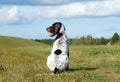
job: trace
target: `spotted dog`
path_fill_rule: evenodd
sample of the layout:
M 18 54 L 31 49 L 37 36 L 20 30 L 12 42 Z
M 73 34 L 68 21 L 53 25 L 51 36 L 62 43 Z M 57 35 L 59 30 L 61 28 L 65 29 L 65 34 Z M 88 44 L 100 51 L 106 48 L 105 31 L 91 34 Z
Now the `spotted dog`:
M 60 72 L 64 70 L 68 70 L 69 68 L 69 44 L 68 39 L 65 33 L 65 26 L 60 22 L 55 22 L 57 23 L 51 24 L 53 25 L 45 29 L 50 33 L 49 35 L 50 37 L 55 36 L 56 36 L 55 40 L 53 44 L 53 49 L 52 47 L 51 54 L 48 56 L 47 61 L 47 65 L 50 70 L 55 74 Z

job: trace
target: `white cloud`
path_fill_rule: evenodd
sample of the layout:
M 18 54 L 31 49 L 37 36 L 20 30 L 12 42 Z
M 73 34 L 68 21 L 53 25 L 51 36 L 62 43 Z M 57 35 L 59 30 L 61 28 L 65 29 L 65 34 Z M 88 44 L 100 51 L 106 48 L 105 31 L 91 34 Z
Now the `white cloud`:
M 28 23 L 32 21 L 31 17 L 27 16 L 29 17 L 24 17 L 24 16 L 19 10 L 18 6 L 12 6 L 8 11 L 4 11 L 7 12 L 3 15 L 4 14 L 0 14 L 0 19 L 1 17 L 0 22 L 0 24 L 4 24 L 2 25 L 7 24 L 17 24 Z
M 90 2 L 86 4 L 85 5 L 86 12 L 85 12 L 87 15 L 100 16 L 115 15 L 120 13 L 120 8 L 119 10 L 120 6 L 120 1 L 118 0 L 110 0 L 110 1 L 96 2 Z
M 73 4 L 58 6 L 50 7 L 46 7 L 45 6 L 44 11 L 41 12 L 40 10 L 38 16 L 40 18 L 69 18 L 80 15 L 81 14 L 83 14 L 84 10 L 84 8 L 81 4 L 77 3 L 73 3 Z
M 40 19 L 44 19 L 61 18 L 72 18 L 89 17 L 93 18 L 91 17 L 118 17 L 120 14 L 120 0 L 107 0 L 105 1 L 91 1 L 82 3 L 78 2 L 72 3 L 66 5 L 52 6 L 21 6 L 23 7 L 19 6 L 13 6 L 7 9 L 4 9 L 4 11 L 1 10 L 3 7 L 1 7 L 0 11 L 0 24 L 21 24 L 30 23 Z M 45 0 L 46 2 L 48 1 L 49 3 L 49 0 Z
M 114 16 L 118 16 L 116 15 L 120 14 L 120 8 L 119 10 L 120 6 L 120 1 L 118 0 L 111 0 L 109 1 L 105 1 L 97 2 L 99 1 L 93 2 L 94 1 L 83 3 L 73 3 L 66 5 L 58 6 L 46 7 L 44 11 L 40 14 L 38 15 L 41 17 L 45 17 L 41 15 L 44 13 L 46 16 L 46 18 L 65 18 L 80 17 L 103 17 Z
M 8 12 L 7 18 L 6 18 L 8 23 L 14 23 L 20 20 L 21 15 L 20 14 L 19 10 L 17 6 L 13 6 Z

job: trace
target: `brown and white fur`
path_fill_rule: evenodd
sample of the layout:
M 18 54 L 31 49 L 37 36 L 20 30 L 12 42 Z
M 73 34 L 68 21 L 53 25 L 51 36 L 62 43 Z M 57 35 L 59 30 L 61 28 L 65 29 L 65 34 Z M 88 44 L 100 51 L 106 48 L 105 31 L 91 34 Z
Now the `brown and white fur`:
M 54 40 L 52 51 L 51 49 L 51 54 L 48 56 L 47 61 L 47 65 L 50 70 L 55 74 L 60 72 L 64 70 L 67 70 L 69 65 L 69 44 L 68 39 L 65 33 L 65 29 L 64 25 L 60 22 L 57 22 L 55 23 L 51 26 L 46 29 L 50 34 L 48 35 L 51 36 L 51 37 L 56 35 L 55 42 Z

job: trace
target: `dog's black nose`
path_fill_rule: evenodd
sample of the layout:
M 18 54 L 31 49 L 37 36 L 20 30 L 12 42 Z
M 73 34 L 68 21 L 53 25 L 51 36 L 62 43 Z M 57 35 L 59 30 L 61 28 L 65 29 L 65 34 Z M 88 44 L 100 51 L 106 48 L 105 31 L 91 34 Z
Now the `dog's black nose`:
M 46 31 L 50 32 L 50 29 L 48 28 L 46 28 Z

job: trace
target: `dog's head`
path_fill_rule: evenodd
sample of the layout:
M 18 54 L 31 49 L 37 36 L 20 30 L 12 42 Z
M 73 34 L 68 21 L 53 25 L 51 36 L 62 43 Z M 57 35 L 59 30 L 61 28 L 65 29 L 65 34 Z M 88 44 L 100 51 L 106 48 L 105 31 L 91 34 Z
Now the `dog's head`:
M 63 24 L 60 22 L 54 22 L 56 23 L 52 24 L 53 25 L 45 29 L 51 34 L 48 35 L 52 37 L 53 36 L 57 35 L 57 34 L 65 32 L 65 28 Z

